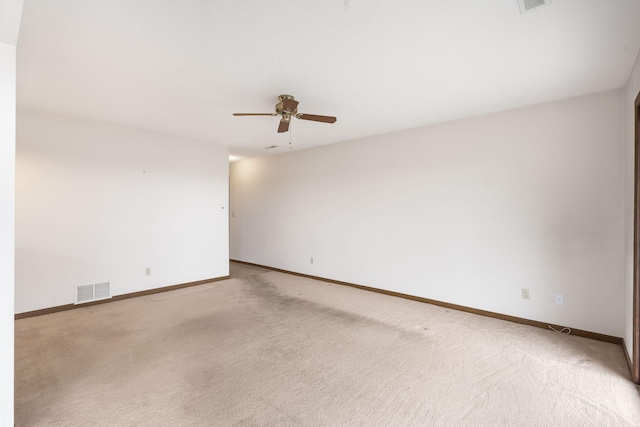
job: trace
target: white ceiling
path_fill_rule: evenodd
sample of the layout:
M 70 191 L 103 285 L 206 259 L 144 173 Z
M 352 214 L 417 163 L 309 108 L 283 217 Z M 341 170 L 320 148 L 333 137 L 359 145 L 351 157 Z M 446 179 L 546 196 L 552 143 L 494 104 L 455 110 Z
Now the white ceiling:
M 3 0 L 0 4 L 0 43 L 12 46 L 16 46 L 19 32 L 20 19 L 22 11 L 22 7 L 23 3 L 22 0 Z
M 286 152 L 290 134 L 277 134 L 278 117 L 233 117 L 233 112 L 271 112 L 279 94 L 292 94 L 300 101 L 299 112 L 338 116 L 335 125 L 296 120 L 291 124 L 293 148 L 300 149 L 622 87 L 626 80 L 640 46 L 640 0 L 553 0 L 552 4 L 521 16 L 516 0 L 327 0 L 323 1 L 99 0 L 25 0 L 18 47 L 18 105 L 109 121 L 170 134 L 199 138 L 229 146 L 231 154 L 248 157 Z M 278 149 L 263 149 L 274 144 Z

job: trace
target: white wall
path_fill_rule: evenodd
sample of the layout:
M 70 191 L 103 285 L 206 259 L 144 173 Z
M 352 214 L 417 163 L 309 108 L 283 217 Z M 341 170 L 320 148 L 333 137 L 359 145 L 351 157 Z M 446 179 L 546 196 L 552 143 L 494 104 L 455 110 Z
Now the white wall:
M 634 172 L 635 150 L 634 104 L 640 90 L 640 52 L 624 89 L 624 131 L 625 199 L 625 282 L 624 293 L 625 297 L 624 320 L 624 338 L 628 354 L 632 357 L 633 331 L 633 250 L 634 228 Z
M 114 295 L 228 275 L 228 213 L 219 206 L 228 204 L 228 150 L 208 142 L 178 138 L 120 126 L 42 112 L 19 110 L 17 133 L 16 214 L 16 313 L 73 303 L 75 286 L 107 281 L 111 283 Z M 145 276 L 145 267 L 151 267 L 151 276 Z
M 14 418 L 14 272 L 14 222 L 15 194 L 16 96 L 16 48 L 22 13 L 23 0 L 4 0 L 0 5 L 0 426 L 13 426 Z
M 327 278 L 376 287 L 457 304 L 617 336 L 623 335 L 623 232 L 622 90 L 617 90 L 583 97 L 280 155 L 238 162 L 231 166 L 231 258 Z M 531 301 L 521 299 L 521 288 L 531 289 Z M 564 306 L 555 305 L 555 293 L 564 295 Z
M 16 51 L 15 47 L 0 43 L 0 426 L 13 426 L 14 338 L 13 304 L 14 300 L 14 189 L 15 157 L 15 105 Z

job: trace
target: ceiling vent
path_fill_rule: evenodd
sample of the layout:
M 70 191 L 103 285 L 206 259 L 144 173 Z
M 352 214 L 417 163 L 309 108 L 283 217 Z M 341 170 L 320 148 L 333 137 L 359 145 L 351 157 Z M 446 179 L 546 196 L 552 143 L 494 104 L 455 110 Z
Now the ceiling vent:
M 549 5 L 551 2 L 551 0 L 518 0 L 518 4 L 520 9 L 520 14 L 524 14 L 540 7 Z
M 75 304 L 80 304 L 95 301 L 107 299 L 111 298 L 110 282 L 104 282 L 102 283 L 93 284 L 87 285 L 81 285 L 76 287 L 75 297 Z

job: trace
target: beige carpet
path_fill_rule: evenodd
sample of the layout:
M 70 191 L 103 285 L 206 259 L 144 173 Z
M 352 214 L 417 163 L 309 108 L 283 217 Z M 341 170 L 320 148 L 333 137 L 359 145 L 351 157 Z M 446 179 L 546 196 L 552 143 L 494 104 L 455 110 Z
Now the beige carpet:
M 640 426 L 640 395 L 631 381 L 621 347 L 341 286 L 233 264 L 232 279 L 185 289 L 16 321 L 16 426 L 193 426 L 232 425 L 339 426 L 343 425 L 494 426 Z

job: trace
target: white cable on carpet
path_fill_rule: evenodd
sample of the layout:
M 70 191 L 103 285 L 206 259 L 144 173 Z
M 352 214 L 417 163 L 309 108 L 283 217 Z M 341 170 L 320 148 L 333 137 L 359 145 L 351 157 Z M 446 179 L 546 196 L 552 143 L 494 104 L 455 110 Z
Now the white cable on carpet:
M 571 329 L 567 327 L 565 327 L 560 330 L 555 329 L 555 328 L 550 325 L 548 325 L 549 328 L 554 331 L 559 333 L 566 334 L 566 335 L 571 334 Z

